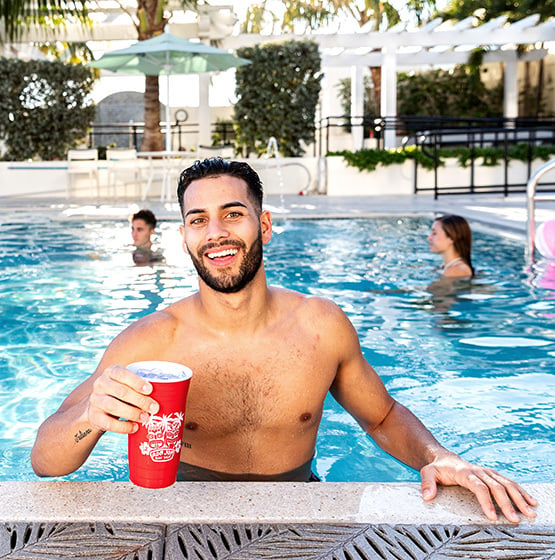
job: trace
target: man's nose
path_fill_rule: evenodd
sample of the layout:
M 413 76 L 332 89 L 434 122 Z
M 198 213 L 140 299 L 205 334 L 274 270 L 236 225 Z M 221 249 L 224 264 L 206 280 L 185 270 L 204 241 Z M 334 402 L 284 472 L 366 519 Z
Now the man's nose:
M 215 240 L 228 237 L 229 233 L 223 221 L 218 219 L 214 219 L 209 222 L 207 229 L 207 240 Z

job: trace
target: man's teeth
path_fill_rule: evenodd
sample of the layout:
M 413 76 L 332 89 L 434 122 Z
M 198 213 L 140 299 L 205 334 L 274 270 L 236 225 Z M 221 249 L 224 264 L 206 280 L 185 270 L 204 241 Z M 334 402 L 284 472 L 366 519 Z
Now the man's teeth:
M 236 254 L 237 254 L 238 250 L 236 249 L 225 249 L 227 250 L 219 251 L 221 252 L 207 254 L 207 257 L 211 259 L 224 257 L 228 256 L 232 256 Z

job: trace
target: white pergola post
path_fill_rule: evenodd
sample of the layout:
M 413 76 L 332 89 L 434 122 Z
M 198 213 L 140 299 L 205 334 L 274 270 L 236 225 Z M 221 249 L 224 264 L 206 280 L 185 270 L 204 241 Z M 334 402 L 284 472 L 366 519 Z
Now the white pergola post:
M 383 48 L 383 57 L 381 79 L 381 113 L 385 118 L 390 117 L 394 120 L 397 114 L 396 104 L 397 102 L 397 63 L 395 50 L 391 48 Z M 383 147 L 386 149 L 391 149 L 396 147 L 396 132 L 393 122 L 389 127 L 386 127 L 383 139 Z
M 211 130 L 209 98 L 209 93 L 210 77 L 208 73 L 199 74 L 199 101 L 198 118 L 199 126 L 198 145 L 209 146 L 211 145 Z
M 353 150 L 357 151 L 363 148 L 364 140 L 364 129 L 362 125 L 364 112 L 364 85 L 362 68 L 357 65 L 351 66 L 351 106 L 350 110 L 351 114 L 351 134 Z
M 506 54 L 504 70 L 504 118 L 514 118 L 518 117 L 518 91 L 517 68 L 517 53 L 515 49 L 510 57 Z

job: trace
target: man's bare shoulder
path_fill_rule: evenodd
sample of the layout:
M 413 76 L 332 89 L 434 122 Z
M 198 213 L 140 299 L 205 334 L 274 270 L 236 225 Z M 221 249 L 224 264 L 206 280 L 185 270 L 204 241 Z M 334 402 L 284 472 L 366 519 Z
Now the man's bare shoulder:
M 341 323 L 348 322 L 347 318 L 341 307 L 331 300 L 320 296 L 310 295 L 305 294 L 295 291 L 277 287 L 272 287 L 270 291 L 277 307 L 283 311 L 287 310 L 298 315 L 299 318 L 305 318 L 310 321 L 321 321 L 322 323 L 336 326 Z
M 295 339 L 318 348 L 319 354 L 327 356 L 329 360 L 341 362 L 353 356 L 358 356 L 360 351 L 357 332 L 348 317 L 338 304 L 327 298 L 313 295 L 307 295 L 292 291 L 278 288 L 271 291 L 277 302 L 276 305 L 281 307 L 279 324 L 285 336 L 293 334 Z

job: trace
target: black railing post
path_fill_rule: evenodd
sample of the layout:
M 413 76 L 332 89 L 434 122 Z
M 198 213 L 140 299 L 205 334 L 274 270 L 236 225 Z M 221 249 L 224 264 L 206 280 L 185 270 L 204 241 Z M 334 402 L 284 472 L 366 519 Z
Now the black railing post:
M 438 173 L 439 159 L 438 154 L 437 135 L 433 134 L 433 143 L 434 165 L 434 199 L 437 200 L 439 194 L 438 185 Z
M 471 140 L 470 155 L 470 163 L 471 167 L 470 172 L 470 193 L 474 193 L 474 174 L 475 152 L 475 138 L 474 133 L 471 132 L 469 136 L 470 136 Z
M 530 178 L 532 174 L 533 144 L 533 142 L 535 138 L 535 133 L 533 129 L 529 134 L 528 144 L 527 159 L 527 182 Z
M 509 163 L 508 144 L 507 132 L 505 129 L 504 136 L 504 197 L 508 196 L 509 192 L 508 187 Z
M 418 172 L 418 160 L 415 156 L 414 161 L 414 194 L 417 194 L 418 192 L 418 182 L 417 178 Z

